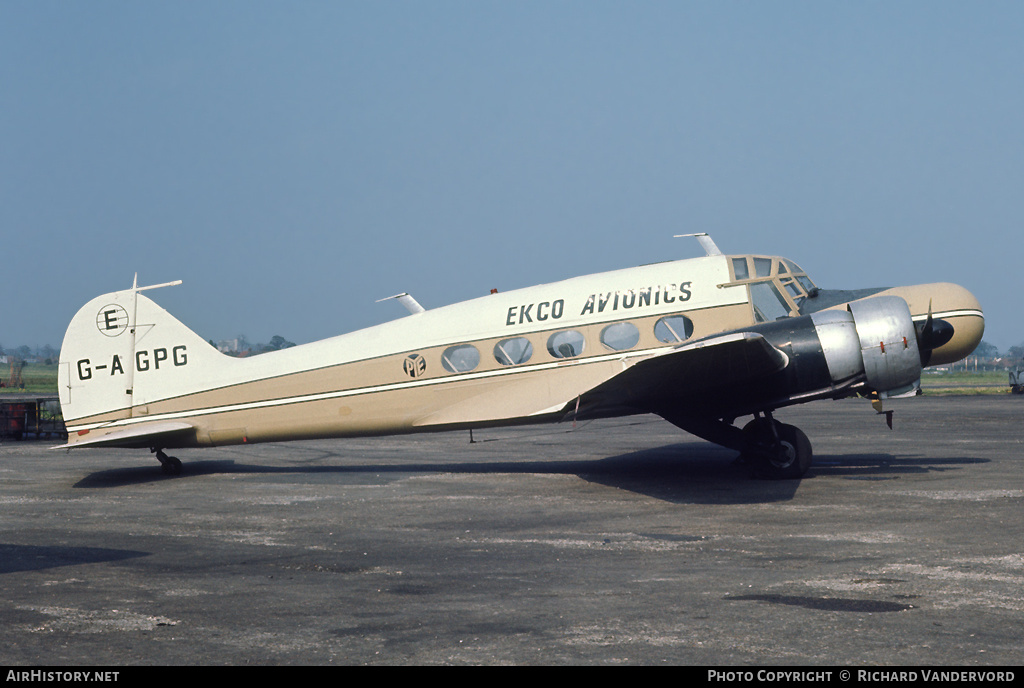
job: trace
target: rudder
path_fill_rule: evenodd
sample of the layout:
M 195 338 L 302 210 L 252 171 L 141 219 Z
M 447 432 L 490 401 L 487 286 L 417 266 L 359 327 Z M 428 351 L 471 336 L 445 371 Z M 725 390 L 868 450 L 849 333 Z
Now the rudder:
M 134 288 L 95 297 L 82 307 L 69 324 L 61 349 L 58 383 L 62 412 L 70 433 L 77 427 L 100 425 L 148 413 L 148 404 L 194 392 L 213 371 L 231 361 L 166 311 Z

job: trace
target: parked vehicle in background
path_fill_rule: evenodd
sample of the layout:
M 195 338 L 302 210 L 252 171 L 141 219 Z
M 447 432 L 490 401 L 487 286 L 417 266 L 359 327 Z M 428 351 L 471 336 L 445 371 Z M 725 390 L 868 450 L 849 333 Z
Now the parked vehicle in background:
M 1011 388 L 1011 392 L 1015 394 L 1024 394 L 1024 365 L 1009 370 L 1009 383 Z

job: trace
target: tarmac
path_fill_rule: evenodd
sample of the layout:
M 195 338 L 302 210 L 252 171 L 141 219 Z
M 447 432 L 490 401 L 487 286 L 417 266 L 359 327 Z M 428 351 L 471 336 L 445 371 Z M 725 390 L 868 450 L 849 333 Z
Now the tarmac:
M 815 464 L 801 481 L 756 480 L 731 451 L 708 444 L 650 416 L 546 426 L 463 432 L 384 438 L 269 444 L 174 452 L 185 463 L 183 476 L 165 477 L 150 453 L 136 450 L 51 450 L 52 441 L 4 442 L 0 456 L 0 666 L 299 665 L 633 665 L 878 667 L 1020 666 L 1024 657 L 1024 396 L 925 396 L 894 401 L 894 429 L 864 401 L 819 402 L 783 410 L 776 417 L 801 427 L 814 443 Z

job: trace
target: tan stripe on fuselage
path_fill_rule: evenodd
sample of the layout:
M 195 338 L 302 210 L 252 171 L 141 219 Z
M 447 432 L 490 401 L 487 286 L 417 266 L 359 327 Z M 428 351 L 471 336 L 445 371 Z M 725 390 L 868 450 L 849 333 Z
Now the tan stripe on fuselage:
M 520 421 L 563 404 L 624 369 L 624 359 L 640 359 L 668 346 L 654 337 L 654 324 L 667 313 L 626 320 L 638 326 L 641 340 L 629 351 L 613 352 L 599 342 L 600 331 L 615 319 L 573 327 L 584 335 L 587 343 L 583 355 L 570 359 L 556 359 L 546 350 L 547 337 L 563 328 L 549 328 L 526 334 L 533 346 L 533 356 L 525 365 L 501 366 L 491 353 L 502 336 L 468 342 L 453 342 L 423 350 L 412 349 L 391 355 L 244 383 L 155 402 L 133 409 L 133 418 L 128 421 L 105 414 L 77 420 L 73 428 L 93 428 L 90 437 L 131 424 L 172 418 L 186 420 L 197 427 L 196 443 L 201 445 L 320 437 L 368 435 L 434 429 L 463 424 L 497 424 Z M 694 323 L 693 339 L 752 324 L 752 314 L 747 303 L 684 312 Z M 481 363 L 469 373 L 448 373 L 441 365 L 441 354 L 449 345 L 471 343 L 481 352 Z M 422 377 L 413 379 L 404 372 L 403 362 L 412 352 L 424 356 L 428 365 Z

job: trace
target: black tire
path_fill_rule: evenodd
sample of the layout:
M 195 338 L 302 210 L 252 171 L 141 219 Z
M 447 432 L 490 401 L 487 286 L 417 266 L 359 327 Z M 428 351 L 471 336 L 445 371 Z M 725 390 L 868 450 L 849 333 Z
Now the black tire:
M 181 461 L 175 457 L 167 457 L 161 464 L 161 469 L 164 474 L 171 476 L 181 475 L 183 469 Z
M 775 422 L 775 430 L 778 436 L 777 441 L 772 429 L 773 421 L 766 418 L 756 418 L 745 426 L 743 431 L 747 438 L 747 447 L 743 453 L 744 458 L 750 461 L 759 477 L 770 479 L 800 479 L 807 472 L 813 460 L 813 452 L 811 444 L 805 433 L 795 426 Z

